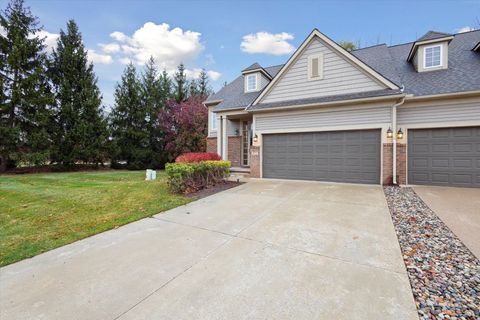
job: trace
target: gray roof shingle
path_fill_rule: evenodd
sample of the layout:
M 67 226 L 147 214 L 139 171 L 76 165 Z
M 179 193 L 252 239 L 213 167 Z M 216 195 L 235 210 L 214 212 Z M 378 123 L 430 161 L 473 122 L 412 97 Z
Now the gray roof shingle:
M 253 70 L 262 68 L 261 65 L 255 62 L 256 63 L 254 63 L 248 67 L 242 70 L 242 72 L 249 71 L 249 70 Z
M 389 46 L 384 44 L 355 50 L 351 52 L 352 54 L 389 80 L 400 86 L 404 86 L 404 92 L 418 96 L 480 90 L 480 53 L 472 50 L 480 41 L 480 30 L 456 34 L 449 45 L 448 69 L 419 73 L 407 59 L 414 42 L 399 45 Z M 244 93 L 243 75 L 241 75 L 206 101 L 223 100 L 216 106 L 215 110 L 223 110 L 244 108 L 250 105 L 258 96 L 262 92 Z M 336 97 L 320 97 L 311 102 L 293 100 L 274 104 L 280 107 L 286 105 L 311 103 L 347 99 L 356 99 L 347 94 Z M 447 34 L 430 31 L 416 41 L 441 37 L 451 36 Z M 367 96 L 378 95 L 394 94 L 395 90 L 379 90 L 364 94 Z M 264 68 L 273 78 L 277 74 L 283 65 Z M 254 110 L 273 106 L 265 104 L 259 105 L 248 109 Z

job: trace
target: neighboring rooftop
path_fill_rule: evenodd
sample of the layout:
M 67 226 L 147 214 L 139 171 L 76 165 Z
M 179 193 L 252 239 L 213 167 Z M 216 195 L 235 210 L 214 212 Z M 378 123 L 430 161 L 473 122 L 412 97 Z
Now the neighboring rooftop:
M 418 96 L 480 90 L 480 54 L 472 50 L 480 41 L 480 29 L 463 33 L 451 34 L 429 31 L 416 42 L 452 36 L 453 40 L 449 43 L 449 54 L 448 69 L 428 72 L 417 72 L 412 64 L 406 61 L 414 42 L 390 46 L 383 44 L 355 50 L 350 53 L 392 82 L 405 88 L 404 92 Z M 243 86 L 243 76 L 241 75 L 217 93 L 211 96 L 207 101 L 223 100 L 216 106 L 215 110 L 239 109 L 247 107 L 260 95 L 261 91 L 257 92 L 245 93 Z M 301 104 L 326 101 L 336 101 L 339 97 L 320 97 L 314 101 L 290 101 L 276 105 L 291 104 Z M 263 68 L 267 72 L 274 78 L 283 65 Z M 396 94 L 395 90 L 386 91 L 366 93 L 367 97 L 373 94 L 383 95 L 388 94 Z M 259 64 L 254 64 L 243 71 L 254 68 L 262 68 Z M 264 107 L 273 107 L 264 103 Z M 342 97 L 346 99 L 350 97 Z

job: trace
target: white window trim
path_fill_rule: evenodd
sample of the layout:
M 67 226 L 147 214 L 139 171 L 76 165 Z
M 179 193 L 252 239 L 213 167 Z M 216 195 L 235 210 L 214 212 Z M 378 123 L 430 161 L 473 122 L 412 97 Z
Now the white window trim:
M 245 75 L 245 92 L 253 92 L 258 91 L 259 85 L 259 74 L 257 73 L 255 74 L 249 74 Z M 255 76 L 255 82 L 256 86 L 255 89 L 251 90 L 248 89 L 248 78 L 252 76 Z
M 439 44 L 437 44 L 435 45 L 427 46 L 423 48 L 423 68 L 425 69 L 429 69 L 443 67 L 443 45 Z M 426 53 L 427 49 L 432 48 L 436 48 L 434 47 L 439 47 L 440 49 L 440 63 L 439 65 L 431 66 L 426 66 Z
M 323 54 L 321 53 L 317 54 L 315 54 L 308 56 L 308 74 L 307 76 L 309 81 L 314 81 L 323 79 L 324 63 Z M 319 76 L 317 77 L 312 77 L 312 60 L 314 59 L 318 59 L 319 70 Z
M 216 116 L 216 112 L 215 114 L 213 111 L 210 111 L 210 118 L 209 116 L 210 122 L 209 120 L 210 124 L 210 127 L 211 131 L 217 131 L 218 125 L 218 120 Z M 212 125 L 214 124 L 213 119 L 215 116 L 215 127 Z

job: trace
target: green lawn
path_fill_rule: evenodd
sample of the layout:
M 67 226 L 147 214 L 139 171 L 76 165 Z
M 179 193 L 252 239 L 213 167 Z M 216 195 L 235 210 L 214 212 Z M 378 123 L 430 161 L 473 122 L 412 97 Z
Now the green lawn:
M 157 172 L 157 181 L 144 181 L 144 171 L 102 171 L 96 172 L 55 173 L 19 175 L 13 176 L 6 175 L 0 176 L 0 267 L 75 241 L 160 212 L 192 201 L 185 197 L 170 194 L 167 190 L 165 172 Z

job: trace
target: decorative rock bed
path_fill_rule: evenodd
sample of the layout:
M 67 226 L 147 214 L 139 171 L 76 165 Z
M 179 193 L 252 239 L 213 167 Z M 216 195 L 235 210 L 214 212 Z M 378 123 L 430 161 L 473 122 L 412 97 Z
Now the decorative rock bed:
M 480 261 L 469 250 L 421 199 L 412 188 L 386 187 L 384 190 L 400 245 L 407 270 L 420 319 L 480 319 Z

